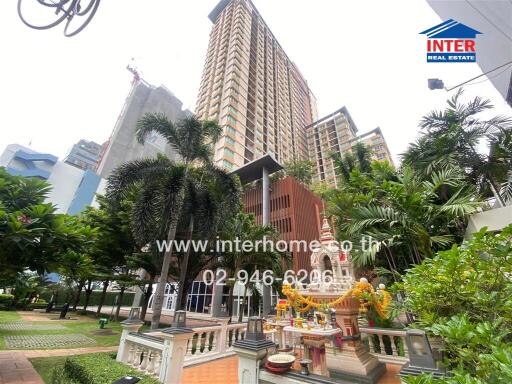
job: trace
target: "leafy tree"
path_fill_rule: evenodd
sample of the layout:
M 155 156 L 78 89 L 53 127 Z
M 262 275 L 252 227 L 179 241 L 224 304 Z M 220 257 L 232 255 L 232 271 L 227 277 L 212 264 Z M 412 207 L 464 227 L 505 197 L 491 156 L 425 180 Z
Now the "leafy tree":
M 471 241 L 439 253 L 432 258 L 425 259 L 423 263 L 413 267 L 394 288 L 405 293 L 404 310 L 412 312 L 416 318 L 416 325 L 423 327 L 433 334 L 444 339 L 448 365 L 455 377 L 441 382 L 452 383 L 503 383 L 512 381 L 512 279 L 512 226 L 508 226 L 500 233 L 486 232 L 485 228 L 475 234 Z M 426 377 L 422 379 L 424 383 L 439 382 Z M 409 383 L 420 382 L 410 378 Z
M 111 281 L 124 279 L 131 275 L 127 263 L 127 258 L 139 249 L 132 233 L 131 220 L 132 199 L 134 198 L 134 191 L 128 191 L 125 199 L 112 200 L 102 196 L 97 197 L 99 208 L 89 207 L 80 215 L 80 222 L 96 229 L 96 239 L 87 250 L 87 256 L 91 261 L 94 268 L 88 270 L 87 275 L 81 277 L 78 286 L 80 292 L 88 279 L 88 286 L 86 290 L 86 299 L 85 308 L 87 308 L 91 292 L 92 281 L 101 280 L 103 285 L 102 294 L 97 310 L 99 316 L 105 300 L 107 287 Z
M 331 158 L 332 158 L 335 166 L 339 171 L 342 181 L 347 182 L 349 181 L 351 172 L 356 169 L 362 173 L 367 173 L 371 171 L 371 149 L 367 146 L 360 142 L 358 142 L 352 147 L 351 151 L 341 154 L 337 152 L 331 154 Z
M 59 265 L 62 258 L 66 256 L 68 252 L 82 252 L 92 239 L 92 231 L 90 227 L 81 225 L 75 217 L 56 213 L 56 208 L 51 204 L 44 202 L 50 189 L 47 182 L 34 178 L 29 178 L 9 175 L 4 169 L 0 167 L 0 266 L 0 279 L 8 279 L 27 269 L 34 271 L 41 275 Z
M 412 264 L 419 264 L 423 258 L 432 256 L 432 249 L 445 249 L 455 242 L 461 241 L 464 233 L 467 216 L 475 211 L 480 204 L 473 190 L 465 181 L 464 176 L 458 168 L 448 168 L 432 174 L 428 179 L 423 180 L 408 167 L 396 171 L 385 163 L 373 162 L 371 172 L 362 173 L 357 168 L 350 172 L 348 182 L 343 182 L 339 189 L 333 191 L 328 195 L 329 212 L 334 215 L 337 234 L 340 240 L 351 240 L 354 247 L 353 253 L 354 261 L 362 266 L 378 262 L 377 266 L 386 266 L 394 275 L 405 270 Z
M 271 175 L 271 180 L 274 181 L 285 177 L 290 176 L 294 178 L 301 183 L 307 186 L 311 185 L 314 172 L 314 163 L 308 160 L 293 160 L 283 164 L 284 169 Z
M 485 196 L 492 194 L 499 201 L 503 202 L 503 198 L 498 194 L 501 184 L 507 181 L 506 176 L 511 169 L 510 164 L 510 134 L 512 127 L 512 118 L 503 116 L 496 116 L 487 120 L 481 119 L 478 115 L 493 108 L 491 101 L 477 97 L 464 105 L 460 100 L 464 90 L 460 89 L 452 98 L 447 101 L 448 107 L 443 111 L 433 111 L 423 117 L 420 123 L 423 135 L 415 143 L 410 145 L 407 151 L 402 155 L 403 163 L 411 167 L 420 174 L 427 176 L 444 168 L 449 165 L 456 165 L 465 171 L 468 182 L 473 185 L 477 185 L 478 191 Z M 491 150 L 489 155 L 480 154 L 477 149 L 483 139 L 487 139 L 490 144 L 507 143 L 505 147 L 509 152 L 500 157 L 496 151 Z

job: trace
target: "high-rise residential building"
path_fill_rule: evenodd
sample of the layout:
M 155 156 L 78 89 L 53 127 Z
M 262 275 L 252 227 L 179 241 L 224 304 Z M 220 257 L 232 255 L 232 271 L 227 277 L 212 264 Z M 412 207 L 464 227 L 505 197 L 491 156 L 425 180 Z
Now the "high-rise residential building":
M 90 170 L 95 171 L 99 157 L 102 150 L 102 146 L 92 141 L 80 140 L 78 143 L 74 144 L 69 153 L 64 160 L 65 163 L 72 165 L 83 170 Z
M 138 143 L 135 133 L 137 122 L 146 112 L 158 112 L 163 113 L 172 121 L 185 117 L 189 112 L 182 109 L 182 102 L 177 98 L 166 88 L 162 86 L 157 87 L 149 84 L 139 77 L 135 71 L 132 87 L 108 141 L 104 144 L 98 164 L 97 171 L 102 177 L 107 178 L 116 167 L 128 161 L 144 158 L 155 157 L 159 153 L 165 154 L 172 159 L 177 159 L 176 151 L 157 133 L 148 136 L 144 145 Z
M 357 142 L 361 142 L 371 149 L 372 155 L 372 159 L 382 161 L 387 161 L 393 165 L 393 161 L 388 147 L 382 132 L 381 128 L 378 127 L 359 136 L 351 142 L 352 146 Z
M 494 69 L 512 61 L 512 1 L 493 1 L 471 0 L 462 1 L 444 0 L 426 0 L 443 21 L 453 19 L 481 32 L 476 39 L 476 62 L 484 73 Z M 512 66 L 508 65 L 488 74 L 488 78 L 511 107 L 512 105 Z
M 255 7 L 250 0 L 222 0 L 208 16 L 213 23 L 196 109 L 197 116 L 201 119 L 216 119 L 224 129 L 223 137 L 215 146 L 214 162 L 219 166 L 228 169 L 235 169 L 268 153 L 281 163 L 297 159 L 306 159 L 308 155 L 305 128 L 316 119 L 316 101 L 306 81 L 295 64 L 291 61 Z
M 371 149 L 373 160 L 386 160 L 393 164 L 391 156 L 383 135 L 381 129 L 377 128 L 361 135 L 357 135 L 358 130 L 346 107 L 343 107 L 338 110 L 320 119 L 307 127 L 307 141 L 309 152 L 309 158 L 313 163 L 315 167 L 315 172 L 313 178 L 313 182 L 325 182 L 334 187 L 338 185 L 339 172 L 332 158 L 333 153 L 343 154 L 351 151 L 355 143 L 362 142 Z
M 46 201 L 55 205 L 58 213 L 76 214 L 82 211 L 86 206 L 95 204 L 95 195 L 102 180 L 98 175 L 89 169 L 83 170 L 64 162 L 59 161 L 57 157 L 51 154 L 37 152 L 29 148 L 16 144 L 9 144 L 0 156 L 0 167 L 5 167 L 6 171 L 13 175 L 28 177 L 35 177 L 46 181 L 50 184 L 51 188 L 46 197 Z
M 333 153 L 344 153 L 350 150 L 351 146 L 351 141 L 357 137 L 357 128 L 346 107 L 343 107 L 338 110 L 320 119 L 307 127 L 307 136 L 309 152 L 309 158 L 317 168 L 313 178 L 313 182 L 326 182 L 330 185 L 336 186 L 338 174 L 336 172 L 334 162 L 330 155 Z

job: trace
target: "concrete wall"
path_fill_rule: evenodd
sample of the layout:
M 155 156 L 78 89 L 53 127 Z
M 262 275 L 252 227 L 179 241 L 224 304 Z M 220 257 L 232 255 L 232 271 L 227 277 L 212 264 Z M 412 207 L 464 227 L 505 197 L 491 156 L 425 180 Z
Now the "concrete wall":
M 127 99 L 106 149 L 99 163 L 97 171 L 102 177 L 107 178 L 115 168 L 125 162 L 141 158 L 154 157 L 159 153 L 164 153 L 172 159 L 176 159 L 176 153 L 158 134 L 147 138 L 145 145 L 141 145 L 136 141 L 135 133 L 137 121 L 147 112 L 162 112 L 173 122 L 190 112 L 182 110 L 182 102 L 164 87 L 154 87 L 140 80 L 133 87 Z
M 498 231 L 511 224 L 512 224 L 512 205 L 510 205 L 505 207 L 493 209 L 472 215 L 469 219 L 468 224 L 465 235 L 465 239 L 470 239 L 474 233 L 478 231 L 484 227 L 491 231 Z

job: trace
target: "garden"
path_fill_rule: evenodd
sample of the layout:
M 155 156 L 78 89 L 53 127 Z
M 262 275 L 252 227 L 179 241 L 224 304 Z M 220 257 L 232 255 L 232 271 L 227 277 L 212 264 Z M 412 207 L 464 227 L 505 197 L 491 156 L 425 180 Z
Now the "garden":
M 202 270 L 223 268 L 234 281 L 241 269 L 249 272 L 271 268 L 276 276 L 282 275 L 292 259 L 288 253 L 275 251 L 207 253 L 189 249 L 185 251 L 161 250 L 155 240 L 228 239 L 257 240 L 280 237 L 275 228 L 257 224 L 253 216 L 244 212 L 240 197 L 244 189 L 237 178 L 211 164 L 211 148 L 223 131 L 215 122 L 201 121 L 192 116 L 173 124 L 162 114 L 147 114 L 137 124 L 137 137 L 142 144 L 155 131 L 176 147 L 183 161 L 175 162 L 161 155 L 153 159 L 142 159 L 121 165 L 109 179 L 106 195 L 98 197 L 98 207 L 90 207 L 76 217 L 55 212 L 56 208 L 45 200 L 50 188 L 45 181 L 16 176 L 0 171 L 0 350 L 50 350 L 100 348 L 94 353 L 32 357 L 32 364 L 46 383 L 110 383 L 121 375 L 136 374 L 134 369 L 115 361 L 113 352 L 120 341 L 121 306 L 132 306 L 135 287 L 142 289 L 140 320 L 145 321 L 150 298 L 155 297 L 150 320 L 142 329 L 160 329 L 165 282 L 157 279 L 160 274 L 179 283 L 177 309 L 185 308 L 188 289 Z M 464 104 L 459 91 L 442 111 L 432 111 L 421 120 L 421 137 L 404 152 L 398 169 L 386 162 L 372 161 L 370 148 L 358 143 L 345 155 L 332 155 L 341 179 L 337 189 L 322 183 L 312 183 L 312 165 L 307 161 L 291 161 L 273 178 L 292 176 L 325 200 L 325 214 L 334 225 L 336 239 L 352 241 L 351 257 L 358 277 L 364 277 L 376 288 L 384 283 L 393 298 L 386 319 L 371 309 L 362 313 L 361 320 L 370 327 L 425 330 L 446 372 L 444 379 L 426 375 L 403 377 L 405 383 L 475 384 L 512 382 L 512 225 L 497 231 L 482 230 L 471 234 L 466 233 L 469 216 L 512 203 L 512 119 L 500 116 L 481 120 L 480 114 L 493 109 L 489 102 L 478 98 Z M 403 342 L 384 338 L 380 351 L 397 349 L 400 356 L 406 355 Z M 229 284 L 228 316 L 233 315 L 233 284 Z M 249 290 L 258 296 L 256 285 L 247 282 L 243 302 Z M 486 155 L 476 149 L 484 141 L 491 147 Z M 61 319 L 58 312 L 67 304 L 70 311 Z M 100 327 L 99 318 L 109 319 L 105 329 Z M 155 378 L 143 377 L 142 383 L 156 383 Z M 372 247 L 366 247 L 363 239 L 372 238 Z M 105 315 L 105 306 L 112 310 Z

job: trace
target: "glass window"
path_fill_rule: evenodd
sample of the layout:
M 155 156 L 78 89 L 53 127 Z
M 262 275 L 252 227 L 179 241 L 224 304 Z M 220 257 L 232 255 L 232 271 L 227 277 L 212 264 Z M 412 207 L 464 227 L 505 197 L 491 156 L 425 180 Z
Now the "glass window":
M 234 151 L 231 150 L 227 148 L 224 148 L 224 153 L 225 155 L 230 157 L 234 157 L 234 153 L 235 155 Z
M 225 138 L 226 143 L 231 145 L 235 145 L 235 142 L 231 137 L 227 136 Z

